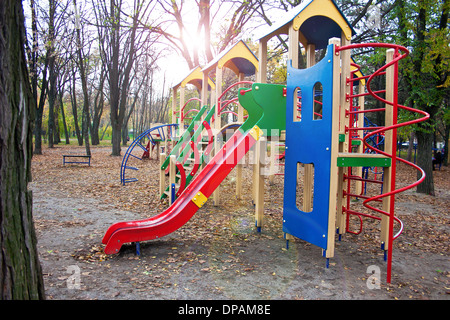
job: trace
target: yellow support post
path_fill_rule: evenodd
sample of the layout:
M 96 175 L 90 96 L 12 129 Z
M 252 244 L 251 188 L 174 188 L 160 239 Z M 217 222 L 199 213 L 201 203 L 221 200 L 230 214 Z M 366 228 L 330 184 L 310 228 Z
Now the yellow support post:
M 362 194 L 363 188 L 363 182 L 356 182 L 356 186 L 355 190 L 357 195 L 358 195 Z M 358 102 L 359 110 L 362 111 L 364 110 L 365 98 L 366 97 L 362 96 L 358 98 Z M 363 128 L 364 124 L 364 115 L 365 114 L 362 113 L 358 114 L 358 126 Z M 364 93 L 365 87 L 363 83 L 364 82 L 359 81 L 358 88 L 358 92 L 359 94 Z M 356 176 L 358 176 L 362 177 L 362 167 L 357 167 L 353 170 L 356 170 Z M 361 144 L 357 146 L 357 153 L 363 153 L 363 144 L 361 141 Z
M 160 168 L 163 166 L 163 165 L 166 159 L 166 153 L 160 153 L 159 165 L 160 169 L 160 181 L 159 188 L 160 186 L 159 193 L 161 196 L 164 192 L 166 188 L 165 183 L 165 170 Z
M 394 72 L 395 70 L 394 65 L 386 69 L 386 91 L 385 95 L 387 101 L 394 101 Z M 389 245 L 389 216 L 382 215 L 381 220 L 381 234 L 380 239 L 386 251 Z M 384 167 L 383 184 L 383 193 L 387 193 L 391 191 L 392 167 L 390 166 L 385 168 Z M 393 140 L 393 132 L 391 130 L 385 132 L 385 139 L 384 150 L 392 150 L 393 144 L 397 142 Z M 393 125 L 393 106 L 386 104 L 385 119 L 385 127 Z M 390 212 L 391 197 L 383 197 L 382 210 L 386 212 Z M 393 59 L 395 50 L 390 48 L 386 53 L 386 64 L 390 63 Z
M 256 166 L 255 193 L 255 217 L 257 230 L 260 231 L 263 224 L 264 202 L 264 177 L 262 173 L 264 169 L 264 151 L 266 147 L 266 137 L 261 137 L 256 143 L 256 161 L 255 168 Z
M 181 87 L 180 90 L 180 109 L 179 107 L 180 112 L 179 117 L 180 121 L 179 122 L 179 132 L 180 138 L 184 133 L 184 120 L 182 120 L 182 113 L 185 113 L 185 111 L 181 112 L 183 111 L 181 110 L 185 103 L 185 87 Z
M 295 28 L 295 26 L 294 22 L 290 22 L 288 32 L 288 36 L 289 38 L 288 43 L 289 49 L 288 53 L 288 57 L 292 62 L 292 67 L 295 68 L 299 68 L 299 58 L 298 60 L 299 52 L 299 42 L 300 32 L 298 28 Z M 294 240 L 294 236 L 291 235 L 286 233 L 285 236 L 286 241 Z M 297 121 L 296 117 L 296 113 L 294 111 L 294 121 Z
M 344 50 L 339 53 L 340 59 L 334 59 L 339 61 L 341 61 L 340 72 L 340 85 L 335 92 L 339 92 L 338 99 L 339 97 L 338 114 L 338 119 L 340 119 L 338 131 L 333 140 L 337 140 L 339 144 L 338 151 L 340 153 L 345 152 L 346 153 L 350 152 L 349 147 L 349 139 L 348 134 L 345 134 L 345 126 L 349 127 L 349 119 L 347 114 L 346 116 L 346 110 L 350 112 L 350 101 L 346 98 L 350 93 L 350 83 L 348 83 L 346 79 L 350 79 L 351 65 L 351 52 L 348 50 Z M 347 189 L 344 180 L 344 173 L 347 168 L 341 167 L 337 170 L 337 175 L 338 179 L 337 184 L 337 201 L 336 226 L 340 235 L 346 233 L 346 214 L 342 209 L 346 202 L 346 198 L 344 197 L 344 193 Z M 341 42 L 343 46 L 349 45 L 350 41 L 343 36 Z M 339 143 L 339 134 L 344 134 L 345 136 L 345 141 Z M 332 165 L 336 167 L 336 160 L 332 160 Z
M 236 167 L 236 197 L 239 201 L 240 200 L 242 196 L 242 165 L 244 157 L 239 162 Z M 238 103 L 238 117 L 237 121 L 240 123 L 244 123 L 244 110 L 242 106 Z M 240 72 L 239 77 L 239 81 L 243 81 L 244 79 L 244 74 Z
M 172 90 L 172 115 L 171 120 L 172 118 L 172 123 L 175 124 L 177 123 L 176 119 L 177 119 L 176 111 L 177 107 L 177 89 L 175 86 Z
M 325 258 L 331 258 L 334 256 L 336 219 L 336 208 L 339 207 L 337 200 L 341 198 L 341 196 L 336 196 L 338 192 L 340 182 L 342 185 L 342 180 L 335 181 L 338 174 L 338 169 L 336 164 L 337 160 L 339 145 L 338 135 L 339 129 L 339 111 L 340 99 L 339 94 L 333 94 L 332 119 L 332 137 L 336 137 L 332 140 L 331 151 L 330 186 L 329 201 L 328 238 L 327 249 L 325 252 Z M 333 67 L 333 92 L 339 92 L 340 82 L 340 59 L 335 55 Z M 334 44 L 335 46 L 339 46 L 341 42 L 339 38 L 333 38 L 329 40 L 329 44 Z
M 222 89 L 223 71 L 222 66 L 218 65 L 216 68 L 216 98 L 215 96 L 216 101 L 215 105 L 216 105 L 214 116 L 214 133 L 215 137 L 214 144 L 215 142 L 214 149 L 215 154 L 219 153 L 221 147 L 219 139 L 220 138 L 218 134 L 220 130 L 221 126 L 221 118 L 219 114 L 219 99 L 222 94 Z M 213 193 L 213 205 L 218 207 L 220 200 L 220 184 Z
M 175 184 L 176 180 L 176 157 L 175 155 L 171 155 L 170 157 L 169 172 L 169 205 L 172 204 L 175 199 L 172 198 L 172 194 L 171 189 L 173 184 Z

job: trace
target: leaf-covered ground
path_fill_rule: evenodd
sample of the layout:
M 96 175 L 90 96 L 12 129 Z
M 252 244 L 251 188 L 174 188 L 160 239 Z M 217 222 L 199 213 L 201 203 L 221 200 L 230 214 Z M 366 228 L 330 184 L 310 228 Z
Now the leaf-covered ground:
M 163 211 L 169 204 L 158 199 L 159 179 L 158 160 L 146 160 L 134 175 L 139 181 L 122 186 L 119 177 L 122 157 L 111 157 L 109 147 L 92 148 L 91 166 L 80 164 L 62 165 L 62 154 L 85 152 L 83 147 L 58 146 L 52 149 L 44 149 L 44 155 L 34 156 L 32 161 L 34 216 L 38 239 L 38 245 L 48 299 L 289 299 L 450 299 L 449 246 L 450 170 L 446 167 L 434 172 L 436 197 L 421 195 L 412 190 L 396 196 L 396 215 L 404 222 L 404 231 L 394 243 L 392 283 L 386 284 L 386 265 L 379 241 L 379 221 L 365 218 L 361 235 L 347 234 L 336 245 L 336 252 L 327 269 L 320 249 L 299 239 L 293 240 L 287 250 L 282 232 L 283 176 L 276 176 L 273 185 L 266 178 L 264 224 L 261 234 L 254 229 L 254 208 L 252 204 L 252 166 L 244 165 L 243 197 L 237 201 L 235 194 L 235 171 L 221 185 L 220 206 L 213 206 L 209 200 L 187 224 L 172 234 L 162 239 L 141 243 L 141 255 L 137 256 L 133 245 L 125 245 L 119 254 L 108 256 L 104 254 L 101 239 L 108 226 L 115 222 L 143 219 Z M 415 181 L 417 172 L 399 163 L 397 177 L 399 187 Z M 380 286 L 370 284 L 374 277 L 370 270 L 371 265 L 380 269 Z M 359 219 L 352 217 L 349 228 L 359 232 Z M 352 208 L 364 211 L 359 202 L 352 202 Z M 320 196 L 320 190 L 315 190 L 315 197 Z

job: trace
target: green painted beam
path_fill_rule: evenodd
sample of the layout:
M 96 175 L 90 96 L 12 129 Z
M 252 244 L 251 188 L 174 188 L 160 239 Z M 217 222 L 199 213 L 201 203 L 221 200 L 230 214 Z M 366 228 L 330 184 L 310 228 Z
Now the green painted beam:
M 340 167 L 390 167 L 391 165 L 391 160 L 390 158 L 382 157 L 370 157 L 366 156 L 362 157 L 357 157 L 351 156 L 353 157 L 338 157 L 337 160 L 337 166 Z

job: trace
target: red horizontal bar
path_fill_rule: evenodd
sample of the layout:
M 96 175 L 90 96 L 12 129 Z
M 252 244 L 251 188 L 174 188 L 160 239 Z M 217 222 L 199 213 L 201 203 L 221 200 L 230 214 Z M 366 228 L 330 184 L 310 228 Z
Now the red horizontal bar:
M 372 95 L 372 93 L 376 93 L 376 94 L 380 93 L 384 93 L 387 91 L 385 90 L 381 90 L 377 91 L 373 91 L 371 94 L 370 92 L 358 94 L 352 95 L 347 95 L 347 98 L 355 98 L 359 97 Z
M 375 127 L 370 127 L 354 128 L 346 128 L 346 131 L 352 131 L 369 130 L 381 130 L 386 128 L 384 127 L 377 127 L 373 126 Z
M 365 179 L 360 177 L 354 176 L 344 176 L 344 180 L 346 179 L 350 180 L 359 181 L 375 183 L 381 184 L 384 182 L 379 180 Z
M 347 213 L 355 215 L 362 216 L 378 220 L 382 220 L 380 219 L 382 218 L 378 217 L 363 213 L 351 210 L 344 207 L 343 206 L 343 211 Z
M 344 195 L 347 196 L 360 198 L 365 199 L 369 199 L 373 197 L 366 196 L 364 195 L 360 195 L 348 193 L 345 191 L 344 190 Z M 381 199 L 377 199 L 373 201 L 382 202 L 382 200 Z
M 359 81 L 365 79 L 367 79 L 372 76 L 370 75 L 366 75 L 368 76 L 363 76 L 355 78 L 347 79 L 347 82 L 350 83 L 350 82 Z M 385 75 L 386 73 L 387 72 L 382 72 L 377 75 Z M 361 70 L 355 70 L 353 71 L 351 72 L 353 73 L 355 73 Z
M 350 111 L 346 110 L 346 115 L 351 114 L 355 114 L 374 112 L 379 112 L 387 110 L 384 108 L 378 108 L 376 109 L 371 109 L 356 111 Z

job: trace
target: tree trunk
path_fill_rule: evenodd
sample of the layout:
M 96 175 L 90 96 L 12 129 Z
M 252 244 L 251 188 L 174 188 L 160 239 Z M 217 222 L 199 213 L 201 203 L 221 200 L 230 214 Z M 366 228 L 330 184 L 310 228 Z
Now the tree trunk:
M 29 81 L 24 49 L 25 32 L 22 2 L 14 0 L 1 0 L 0 6 L 0 70 L 0 182 L 0 299 L 45 299 L 43 278 L 36 245 L 37 241 L 32 218 L 32 193 L 28 189 L 28 184 L 31 180 L 32 132 L 32 122 L 35 110 Z
M 128 131 L 128 123 L 124 121 L 124 125 L 122 127 L 122 146 L 126 147 L 127 145 L 129 136 Z
M 70 144 L 70 138 L 65 117 L 65 113 L 63 101 L 63 90 L 62 88 L 59 94 L 59 100 L 61 108 L 61 112 L 63 124 L 66 143 L 66 144 Z
M 92 145 L 98 145 L 100 142 L 99 131 L 101 119 L 103 112 L 104 105 L 103 88 L 105 77 L 103 70 L 102 71 L 100 85 L 95 97 L 94 102 L 94 108 L 92 117 L 91 134 L 91 141 Z
M 42 71 L 42 76 L 40 92 L 40 96 L 38 100 L 38 73 L 37 66 L 39 53 L 38 52 L 38 34 L 36 12 L 36 4 L 35 0 L 30 0 L 30 6 L 32 18 L 31 17 L 32 39 L 32 48 L 29 59 L 30 61 L 31 87 L 35 105 L 34 107 L 37 111 L 34 128 L 35 138 L 35 145 L 34 154 L 42 154 L 42 119 L 45 100 L 47 93 L 47 78 L 48 58 L 47 54 L 44 61 L 44 67 Z
M 49 56 L 48 54 L 49 62 L 49 84 L 48 97 L 49 110 L 48 123 L 48 147 L 53 149 L 54 143 L 54 133 L 55 127 L 54 114 L 54 110 L 56 99 L 56 93 L 57 95 L 56 86 L 57 78 L 55 62 L 56 59 L 54 45 L 55 47 L 55 34 L 54 21 L 56 9 L 56 2 L 52 0 L 49 3 L 49 23 L 48 21 L 49 38 L 48 42 L 49 46 Z
M 443 160 L 443 165 L 447 166 L 448 164 L 448 154 L 449 148 L 448 150 L 448 145 L 450 134 L 450 125 L 447 125 L 445 129 L 445 133 L 443 138 L 444 142 L 444 148 L 443 157 L 442 162 Z
M 42 122 L 43 108 L 38 108 L 37 111 L 35 122 L 35 129 L 34 127 L 35 133 L 35 145 L 34 154 L 42 155 Z
M 418 141 L 417 165 L 422 168 L 425 172 L 426 176 L 425 180 L 417 186 L 417 192 L 435 196 L 433 177 L 432 162 L 432 152 L 433 132 L 428 132 L 416 131 L 417 143 Z M 422 177 L 421 176 L 420 172 L 418 172 L 418 178 Z
M 99 134 L 99 120 L 98 122 L 96 117 L 92 120 L 92 124 L 90 132 L 91 138 L 91 144 L 94 145 L 99 145 L 100 141 Z
M 407 151 L 407 161 L 413 161 L 413 157 L 414 145 L 415 136 L 414 131 L 411 131 L 409 139 L 409 143 Z
M 82 85 L 83 97 L 83 117 L 82 128 L 85 144 L 86 155 L 91 155 L 90 149 L 89 134 L 90 121 L 89 106 L 89 98 L 87 84 L 87 76 L 85 71 L 84 58 L 85 58 L 82 51 L 81 40 L 81 36 L 80 25 L 76 26 L 77 46 L 78 63 L 79 67 L 81 81 Z M 76 8 L 76 0 L 73 0 L 74 4 Z
M 121 152 L 121 132 L 122 124 L 117 121 L 113 122 L 114 121 L 111 121 L 112 133 L 111 144 L 112 142 L 112 156 L 120 156 Z
M 54 113 L 56 96 L 56 87 L 55 89 L 56 81 L 56 76 L 54 72 L 54 58 L 50 58 L 49 68 L 50 68 L 49 84 L 48 99 L 48 113 L 49 111 L 48 120 L 48 147 L 53 149 L 54 145 L 54 139 L 55 121 L 55 117 Z
M 73 84 L 71 88 L 71 96 L 72 112 L 74 120 L 75 131 L 79 147 L 83 145 L 83 141 L 78 122 L 78 110 L 77 106 L 76 89 L 76 83 L 75 72 L 73 69 Z
M 56 93 L 55 101 L 54 116 L 54 138 L 53 143 L 55 144 L 59 144 L 61 141 L 61 136 L 59 124 L 59 117 L 60 109 L 58 93 Z

